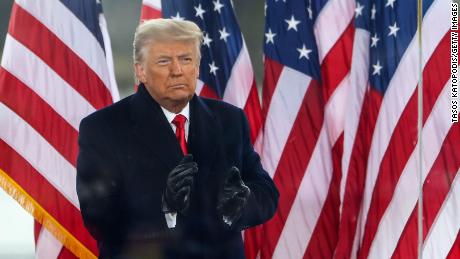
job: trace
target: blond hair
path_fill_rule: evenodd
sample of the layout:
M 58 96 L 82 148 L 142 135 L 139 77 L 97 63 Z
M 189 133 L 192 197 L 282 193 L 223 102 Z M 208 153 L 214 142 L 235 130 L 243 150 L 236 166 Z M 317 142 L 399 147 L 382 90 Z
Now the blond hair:
M 148 48 L 151 43 L 155 41 L 161 42 L 180 41 L 191 41 L 195 42 L 198 58 L 199 61 L 201 57 L 200 49 L 203 38 L 203 34 L 199 27 L 194 23 L 190 21 L 171 19 L 152 19 L 150 20 L 146 20 L 137 27 L 134 37 L 133 48 L 133 56 L 134 64 L 143 64 L 143 63 L 147 57 Z

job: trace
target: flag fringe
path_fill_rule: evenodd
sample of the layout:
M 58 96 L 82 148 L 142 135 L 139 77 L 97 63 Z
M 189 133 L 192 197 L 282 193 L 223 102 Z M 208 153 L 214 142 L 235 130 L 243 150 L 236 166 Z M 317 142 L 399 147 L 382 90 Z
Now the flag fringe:
M 0 167 L 0 187 L 14 199 L 44 227 L 58 240 L 75 255 L 80 258 L 97 258 L 95 255 L 67 230 L 36 201 L 17 183 L 5 172 Z

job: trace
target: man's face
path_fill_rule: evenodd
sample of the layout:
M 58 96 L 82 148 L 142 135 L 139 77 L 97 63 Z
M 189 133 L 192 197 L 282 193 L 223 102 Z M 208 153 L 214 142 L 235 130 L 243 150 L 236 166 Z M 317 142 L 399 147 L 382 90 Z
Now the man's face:
M 195 44 L 193 41 L 173 41 L 169 42 L 154 42 L 150 44 L 147 57 L 143 65 L 139 64 L 135 65 L 136 74 L 139 80 L 144 83 L 151 96 L 162 106 L 168 109 L 178 106 L 184 106 L 193 96 L 196 87 L 196 83 L 199 73 L 199 62 Z

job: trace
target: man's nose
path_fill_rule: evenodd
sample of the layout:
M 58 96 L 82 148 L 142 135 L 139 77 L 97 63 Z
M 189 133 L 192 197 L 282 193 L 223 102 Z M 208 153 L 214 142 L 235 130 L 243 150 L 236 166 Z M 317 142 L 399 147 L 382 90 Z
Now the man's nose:
M 174 75 L 181 75 L 183 73 L 182 66 L 178 59 L 173 59 L 171 63 L 171 68 L 170 66 L 171 72 Z

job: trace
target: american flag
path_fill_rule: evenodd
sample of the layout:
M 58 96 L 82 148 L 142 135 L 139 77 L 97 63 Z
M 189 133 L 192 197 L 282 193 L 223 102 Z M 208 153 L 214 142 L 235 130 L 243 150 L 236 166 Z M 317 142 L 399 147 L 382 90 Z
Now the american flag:
M 353 88 L 348 99 L 350 103 L 345 128 L 342 192 L 342 210 L 336 258 L 418 258 L 457 258 L 459 254 L 460 202 L 459 182 L 460 152 L 457 146 L 460 139 L 459 125 L 450 123 L 450 75 L 449 71 L 450 25 L 450 1 L 436 0 L 423 1 L 422 45 L 420 61 L 417 21 L 417 0 L 392 0 L 382 1 L 360 0 L 355 3 L 356 31 L 353 59 L 352 80 Z M 423 181 L 422 240 L 418 238 L 418 203 L 420 184 Z M 419 70 L 420 62 L 423 69 L 423 102 L 418 102 Z M 422 142 L 418 141 L 417 117 L 419 104 L 423 107 L 421 136 Z M 418 250 L 418 242 L 422 242 L 422 255 Z M 419 151 L 423 158 L 420 164 Z
M 256 229 L 252 239 L 244 240 L 253 244 L 248 254 L 248 258 L 332 258 L 338 238 L 341 166 L 341 161 L 343 142 L 343 126 L 347 93 L 351 87 L 349 78 L 354 32 L 353 19 L 354 2 L 341 0 L 319 1 L 291 0 L 267 0 L 266 5 L 266 18 L 264 48 L 265 52 L 265 79 L 263 89 L 263 116 L 264 120 L 263 133 L 256 141 L 256 146 L 261 145 L 263 166 L 273 178 L 280 192 L 279 208 L 274 218 L 264 225 Z
M 200 74 L 197 86 L 196 93 L 202 96 L 223 100 L 244 110 L 251 126 L 251 139 L 254 140 L 259 133 L 261 122 L 260 104 L 256 85 L 249 55 L 234 13 L 232 4 L 230 0 L 196 0 L 192 1 L 180 0 L 170 0 L 166 1 L 156 0 L 144 0 L 141 15 L 141 20 L 163 17 L 177 19 L 185 19 L 195 22 L 202 30 L 204 34 L 204 40 L 201 52 L 202 56 L 200 68 Z
M 456 146 L 460 138 L 459 124 L 450 123 L 450 0 L 423 0 L 422 57 L 420 61 L 417 27 L 417 0 L 266 0 L 265 53 L 265 75 L 261 113 L 248 54 L 229 1 L 174 1 L 144 0 L 141 19 L 164 17 L 196 21 L 206 34 L 197 92 L 201 95 L 222 99 L 245 109 L 252 126 L 251 136 L 262 158 L 263 165 L 273 178 L 281 193 L 278 211 L 272 220 L 263 225 L 244 232 L 247 258 L 418 258 L 418 183 L 423 182 L 422 258 L 458 258 L 460 254 L 460 178 L 460 151 Z M 32 1 L 16 0 L 0 70 L 0 106 L 1 132 L 0 184 L 50 230 L 41 231 L 37 246 L 37 257 L 48 258 L 71 256 L 50 233 L 54 234 L 78 255 L 98 254 L 94 242 L 83 228 L 72 180 L 63 173 L 74 174 L 78 122 L 84 115 L 117 99 L 116 89 L 107 61 L 111 57 L 107 39 L 97 29 L 97 14 L 88 22 L 79 23 L 92 15 L 81 15 L 84 6 L 93 14 L 101 11 L 94 1 Z M 417 116 L 419 75 L 417 69 L 421 61 L 423 71 L 422 146 L 418 141 Z M 76 44 L 74 34 L 86 44 Z M 419 161 L 419 151 L 424 158 Z
M 417 258 L 417 220 L 418 176 L 417 111 L 418 51 L 416 31 L 417 21 L 417 1 L 411 1 L 285 1 L 273 0 L 266 3 L 265 53 L 265 81 L 263 91 L 263 133 L 255 143 L 262 146 L 262 160 L 281 192 L 278 212 L 272 220 L 255 231 L 252 242 L 249 258 L 368 258 Z M 423 149 L 422 181 L 425 204 L 423 208 L 423 257 L 431 258 L 455 257 L 459 252 L 459 200 L 456 184 L 460 161 L 454 143 L 459 140 L 458 124 L 451 125 L 449 110 L 449 26 L 449 1 L 424 1 L 423 44 Z
M 98 253 L 96 243 L 85 229 L 80 213 L 75 184 L 78 129 L 80 120 L 89 114 L 119 99 L 113 72 L 110 44 L 100 1 L 94 0 L 71 1 L 67 0 L 44 0 L 38 1 L 16 0 L 13 6 L 0 69 L 0 185 L 44 226 L 36 235 L 36 258 L 69 258 L 77 256 L 85 258 L 95 258 Z

